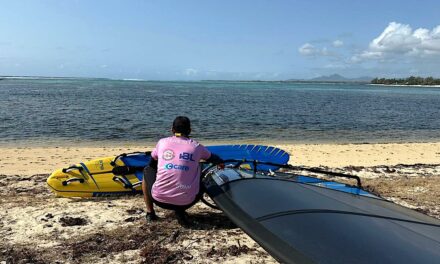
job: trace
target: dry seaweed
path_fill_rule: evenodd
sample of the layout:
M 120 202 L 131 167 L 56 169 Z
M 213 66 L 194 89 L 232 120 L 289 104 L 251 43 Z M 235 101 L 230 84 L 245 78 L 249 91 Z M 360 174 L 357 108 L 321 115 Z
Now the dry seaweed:
M 25 264 L 29 263 L 38 264 L 44 264 L 48 262 L 41 257 L 39 252 L 29 247 L 21 247 L 16 245 L 14 246 L 0 246 L 0 262 L 4 261 L 9 264 Z

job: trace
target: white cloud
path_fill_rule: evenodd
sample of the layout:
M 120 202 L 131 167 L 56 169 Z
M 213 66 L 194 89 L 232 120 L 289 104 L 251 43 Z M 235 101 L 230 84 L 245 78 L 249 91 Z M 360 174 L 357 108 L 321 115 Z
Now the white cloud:
M 410 25 L 393 22 L 391 22 L 378 37 L 371 41 L 368 48 L 359 54 L 355 54 L 352 58 L 352 62 L 361 62 L 367 60 L 378 60 L 383 61 L 398 58 L 402 56 L 410 58 L 422 58 L 435 55 L 440 55 L 440 24 L 431 30 L 423 28 L 420 28 L 413 30 Z
M 301 46 L 298 50 L 298 51 L 301 55 L 308 56 L 330 56 L 333 54 L 326 48 L 328 47 L 318 48 L 313 45 L 309 43 L 305 43 L 305 44 Z
M 344 44 L 344 42 L 340 40 L 336 40 L 332 42 L 333 47 L 337 47 L 335 48 L 342 47 Z
M 194 76 L 198 74 L 198 70 L 192 68 L 188 68 L 184 70 L 184 75 L 189 76 Z
M 348 65 L 342 62 L 338 62 L 334 63 L 330 63 L 326 65 L 323 66 L 323 68 L 328 69 L 345 69 L 349 66 Z
M 305 44 L 301 46 L 298 50 L 300 54 L 307 56 L 310 56 L 315 54 L 317 50 L 313 45 L 309 43 L 305 43 Z

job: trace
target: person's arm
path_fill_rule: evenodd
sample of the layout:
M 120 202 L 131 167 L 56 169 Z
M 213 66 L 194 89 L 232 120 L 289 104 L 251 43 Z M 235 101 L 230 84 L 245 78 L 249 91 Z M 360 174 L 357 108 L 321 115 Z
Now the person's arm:
M 222 159 L 217 155 L 213 153 L 212 152 L 210 158 L 207 159 L 207 162 L 211 163 L 216 164 L 218 169 L 222 169 L 222 171 L 225 167 L 225 165 L 223 159 Z
M 219 156 L 215 154 L 210 152 L 206 147 L 202 146 L 202 154 L 201 156 L 205 161 L 209 163 L 216 164 L 219 169 L 224 169 L 225 167 L 224 162 Z
M 212 152 L 210 156 L 207 160 L 206 158 L 206 162 L 216 164 L 224 163 L 224 161 L 217 155 L 213 153 Z
M 158 160 L 158 145 L 156 145 L 156 147 L 152 150 L 151 154 L 151 158 L 157 160 Z
M 158 153 L 159 141 L 156 146 L 151 153 L 151 156 L 150 161 L 148 165 L 150 167 L 157 170 L 158 164 Z
M 157 170 L 158 166 L 158 160 L 153 158 L 152 156 L 148 165 L 150 167 L 156 170 Z

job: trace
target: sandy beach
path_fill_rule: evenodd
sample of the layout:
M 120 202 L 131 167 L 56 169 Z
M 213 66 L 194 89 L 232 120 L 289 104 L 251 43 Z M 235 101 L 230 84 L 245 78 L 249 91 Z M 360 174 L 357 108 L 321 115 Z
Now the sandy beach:
M 263 249 L 219 212 L 200 204 L 188 210 L 195 224 L 189 228 L 180 227 L 168 211 L 157 209 L 160 219 L 157 223 L 149 224 L 144 221 L 144 206 L 141 196 L 110 198 L 77 199 L 57 198 L 47 189 L 45 180 L 55 169 L 86 160 L 130 152 L 151 150 L 152 146 L 128 146 L 122 147 L 100 146 L 24 147 L 2 146 L 0 154 L 0 204 L 2 209 L 0 213 L 0 263 L 182 263 L 277 263 Z M 322 168 L 359 175 L 365 187 L 392 201 L 440 219 L 440 143 L 431 143 L 347 144 L 303 144 L 275 145 L 291 153 L 290 164 Z

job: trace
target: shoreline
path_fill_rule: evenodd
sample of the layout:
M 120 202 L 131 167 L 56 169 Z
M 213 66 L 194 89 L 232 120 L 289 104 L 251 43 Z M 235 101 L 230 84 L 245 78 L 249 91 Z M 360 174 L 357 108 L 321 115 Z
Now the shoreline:
M 0 141 L 0 148 L 53 148 L 76 147 L 82 148 L 87 147 L 103 148 L 118 147 L 134 148 L 135 147 L 150 147 L 155 145 L 159 139 L 155 140 L 130 140 L 132 141 L 102 140 L 66 140 L 62 139 L 58 140 L 41 139 L 25 140 L 14 140 Z M 325 140 L 321 141 L 295 140 L 272 140 L 250 139 L 217 140 L 200 139 L 194 136 L 194 139 L 205 146 L 214 145 L 295 145 L 354 145 L 395 144 L 413 144 L 436 143 L 440 143 L 440 139 L 412 140 L 381 140 L 359 141 L 349 141 L 345 140 L 337 141 L 331 141 Z
M 395 165 L 400 164 L 440 164 L 440 142 L 408 143 L 351 144 L 295 144 L 262 142 L 263 144 L 275 146 L 285 150 L 291 155 L 289 163 L 306 166 L 322 166 L 333 167 Z M 24 175 L 49 174 L 57 169 L 89 160 L 105 157 L 114 156 L 124 153 L 148 151 L 154 149 L 154 144 L 142 144 L 144 145 L 103 146 L 0 146 L 0 158 L 1 162 L 0 169 L 0 175 Z
M 440 85 L 414 85 L 398 84 L 373 84 L 369 83 L 366 85 L 379 86 L 383 86 L 400 87 L 426 87 L 431 88 L 429 87 L 436 88 L 440 88 Z

